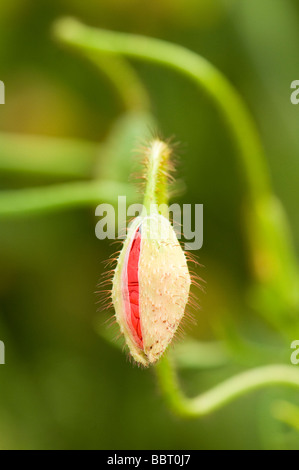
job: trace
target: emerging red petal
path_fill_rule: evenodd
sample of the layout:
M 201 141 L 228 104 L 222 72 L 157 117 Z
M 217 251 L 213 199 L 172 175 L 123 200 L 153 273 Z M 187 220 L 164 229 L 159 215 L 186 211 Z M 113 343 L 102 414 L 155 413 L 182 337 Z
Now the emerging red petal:
M 143 349 L 143 341 L 140 322 L 139 303 L 139 290 L 138 269 L 140 253 L 141 237 L 141 233 L 139 228 L 135 234 L 131 247 L 128 259 L 127 270 L 127 276 L 129 299 L 129 306 L 127 314 L 131 320 L 129 324 L 131 323 L 133 329 L 134 337 L 139 347 Z

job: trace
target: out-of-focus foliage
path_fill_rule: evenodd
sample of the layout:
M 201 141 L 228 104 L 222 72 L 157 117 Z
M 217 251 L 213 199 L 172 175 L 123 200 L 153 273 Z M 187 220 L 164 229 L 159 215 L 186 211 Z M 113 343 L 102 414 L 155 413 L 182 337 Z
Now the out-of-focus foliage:
M 288 215 L 294 246 L 299 255 L 299 221 L 297 213 L 299 164 L 298 153 L 298 109 L 290 103 L 290 82 L 299 78 L 297 55 L 299 44 L 299 4 L 294 0 L 238 0 L 155 0 L 147 3 L 136 0 L 64 1 L 2 0 L 0 4 L 0 78 L 6 84 L 6 104 L 0 107 L 0 190 L 17 189 L 85 180 L 92 177 L 118 180 L 126 185 L 132 161 L 120 160 L 140 132 L 144 136 L 144 114 L 135 111 L 124 118 L 125 106 L 106 76 L 95 65 L 58 44 L 52 37 L 52 24 L 59 16 L 74 16 L 89 24 L 103 28 L 148 35 L 183 45 L 199 53 L 222 70 L 244 97 L 258 125 L 275 191 Z M 104 314 L 96 311 L 94 290 L 104 268 L 102 263 L 113 251 L 108 242 L 97 240 L 94 233 L 96 202 L 88 202 L 88 207 L 73 207 L 60 212 L 0 219 L 0 338 L 6 345 L 6 366 L 0 366 L 0 448 L 137 448 L 204 449 L 293 448 L 298 447 L 299 434 L 288 418 L 288 403 L 299 406 L 297 392 L 261 392 L 245 397 L 204 419 L 190 422 L 173 417 L 165 407 L 158 392 L 153 371 L 134 368 L 102 335 Z M 151 111 L 163 135 L 172 136 L 181 143 L 179 173 L 187 187 L 179 203 L 204 203 L 204 246 L 198 254 L 203 266 L 199 273 L 207 282 L 207 294 L 200 294 L 201 311 L 197 313 L 197 326 L 187 329 L 189 335 L 202 341 L 216 341 L 215 349 L 199 348 L 197 360 L 186 368 L 183 361 L 188 355 L 188 346 L 181 350 L 182 381 L 190 395 L 206 389 L 243 367 L 277 362 L 290 363 L 290 342 L 296 338 L 284 337 L 260 316 L 250 289 L 252 280 L 240 204 L 244 191 L 238 172 L 235 148 L 214 106 L 194 85 L 172 71 L 148 64 L 133 64 L 152 100 Z M 23 148 L 27 162 L 39 161 L 39 171 L 7 171 L 11 156 Z M 64 157 L 74 166 L 68 173 Z M 27 134 L 24 142 L 21 138 L 7 133 Z

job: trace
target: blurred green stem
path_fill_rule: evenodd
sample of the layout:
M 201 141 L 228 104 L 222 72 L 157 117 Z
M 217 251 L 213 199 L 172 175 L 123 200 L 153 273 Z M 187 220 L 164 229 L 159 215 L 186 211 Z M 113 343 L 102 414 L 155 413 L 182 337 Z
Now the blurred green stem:
M 126 111 L 133 111 L 142 112 L 147 111 L 150 107 L 150 101 L 146 90 L 138 76 L 128 62 L 120 57 L 99 56 L 98 54 L 91 53 L 86 55 L 99 69 L 105 73 L 110 83 L 114 88 Z
M 199 370 L 217 368 L 225 366 L 230 362 L 230 358 L 224 346 L 221 342 L 215 341 L 207 342 L 195 340 L 187 337 L 183 342 L 177 344 L 173 350 L 172 354 L 176 367 L 180 369 Z
M 10 133 L 0 133 L 0 172 L 10 174 L 28 174 L 43 175 L 48 177 L 67 178 L 87 178 L 91 176 L 94 164 L 100 150 L 100 146 L 96 143 L 86 141 L 58 138 L 47 137 L 34 135 L 26 135 Z
M 186 418 L 195 418 L 210 414 L 241 396 L 252 391 L 266 387 L 276 385 L 280 385 L 287 386 L 299 389 L 299 371 L 295 370 L 293 366 L 279 365 L 274 365 L 256 368 L 246 371 L 226 380 L 208 391 L 201 394 L 194 398 L 189 398 L 185 396 L 181 390 L 175 369 L 173 366 L 171 358 L 164 356 L 156 367 L 156 371 L 161 390 L 164 397 L 171 410 L 175 413 Z
M 286 424 L 299 432 L 299 407 L 293 404 L 286 401 L 281 400 L 274 403 L 272 407 L 273 414 L 276 419 Z
M 76 182 L 17 190 L 6 190 L 0 192 L 0 218 L 7 218 L 19 216 L 26 216 L 60 210 L 67 208 L 95 205 L 104 202 L 117 206 L 119 194 L 127 195 L 129 205 L 136 197 L 134 189 L 128 185 L 113 181 L 103 180 L 96 181 Z
M 111 56 L 111 54 L 105 54 L 102 50 L 100 55 L 96 50 L 87 49 L 83 44 L 71 42 L 66 40 L 67 30 L 63 30 L 63 34 L 58 34 L 57 37 L 69 46 L 73 47 L 83 55 L 83 57 L 87 58 L 103 73 L 104 73 L 115 90 L 126 111 L 130 111 L 145 112 L 149 110 L 150 106 L 150 100 L 147 91 L 138 75 L 126 60 L 119 56 Z

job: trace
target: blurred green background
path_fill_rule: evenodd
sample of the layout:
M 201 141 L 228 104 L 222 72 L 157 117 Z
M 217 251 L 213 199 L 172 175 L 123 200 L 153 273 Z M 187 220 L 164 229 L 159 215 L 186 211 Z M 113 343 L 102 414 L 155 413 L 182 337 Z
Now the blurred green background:
M 123 355 L 96 332 L 105 319 L 101 311 L 97 311 L 95 289 L 103 269 L 102 262 L 114 251 L 109 242 L 95 239 L 95 205 L 49 213 L 0 219 L 0 338 L 6 345 L 6 365 L 0 367 L 0 449 L 203 449 L 298 448 L 299 432 L 275 419 L 272 405 L 280 398 L 299 404 L 298 393 L 277 389 L 262 391 L 244 397 L 206 418 L 188 422 L 173 416 L 163 402 L 156 383 L 154 371 L 134 368 Z M 89 62 L 54 40 L 51 30 L 53 22 L 61 16 L 73 16 L 87 24 L 107 29 L 142 34 L 180 44 L 204 56 L 224 73 L 244 97 L 257 123 L 265 149 L 273 186 L 287 213 L 297 254 L 299 250 L 298 183 L 299 169 L 298 108 L 290 103 L 290 83 L 299 78 L 298 59 L 299 37 L 299 3 L 293 0 L 153 0 L 147 3 L 136 0 L 42 0 L 2 0 L 0 6 L 0 78 L 6 85 L 6 104 L 0 107 L 0 190 L 17 189 L 78 180 L 80 176 L 1 171 L 1 158 L 6 158 L 3 143 L 6 133 L 27 134 L 36 142 L 35 135 L 53 138 L 62 159 L 64 153 L 60 139 L 75 139 L 74 147 L 82 146 L 92 169 L 109 167 L 105 153 L 100 151 L 125 110 L 106 77 Z M 182 370 L 181 375 L 185 390 L 192 395 L 247 367 L 279 360 L 289 365 L 289 343 L 258 315 L 248 299 L 248 287 L 252 281 L 240 213 L 240 202 L 243 192 L 237 169 L 236 150 L 214 106 L 192 83 L 174 72 L 155 65 L 137 62 L 134 66 L 149 93 L 153 113 L 164 136 L 174 136 L 180 143 L 179 177 L 185 180 L 186 190 L 179 202 L 204 203 L 204 245 L 198 254 L 203 266 L 198 273 L 207 281 L 206 294 L 199 293 L 201 309 L 197 314 L 197 327 L 187 328 L 188 335 L 203 341 L 223 341 L 228 362 L 225 367 Z M 252 354 L 234 335 L 259 344 Z M 45 155 L 35 147 L 31 155 L 42 161 Z M 22 139 L 16 153 L 22 158 Z M 87 179 L 93 173 L 86 170 L 81 179 Z

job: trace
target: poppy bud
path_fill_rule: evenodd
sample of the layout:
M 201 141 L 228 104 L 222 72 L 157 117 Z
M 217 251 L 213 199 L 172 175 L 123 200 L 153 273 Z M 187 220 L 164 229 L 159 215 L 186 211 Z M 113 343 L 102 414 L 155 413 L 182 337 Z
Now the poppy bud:
M 131 224 L 116 267 L 113 280 L 112 295 L 116 319 L 124 336 L 131 355 L 137 362 L 147 366 L 157 361 L 161 356 L 171 341 L 183 317 L 188 300 L 191 281 L 185 256 L 171 224 L 165 217 L 156 212 L 144 217 L 137 217 Z

